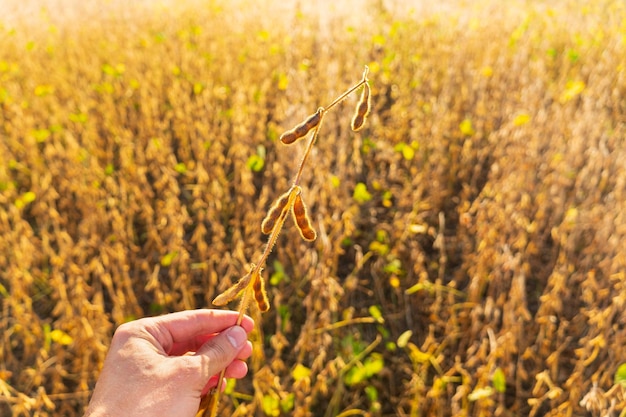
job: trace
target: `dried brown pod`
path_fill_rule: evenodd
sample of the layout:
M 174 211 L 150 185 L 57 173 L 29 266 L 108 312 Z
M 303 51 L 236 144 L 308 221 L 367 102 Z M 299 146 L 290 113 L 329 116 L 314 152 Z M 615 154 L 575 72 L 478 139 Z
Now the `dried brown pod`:
M 265 287 L 265 283 L 259 272 L 255 277 L 254 283 L 253 284 L 254 296 L 258 307 L 261 312 L 265 312 L 269 310 L 269 301 Z
M 311 221 L 309 216 L 305 205 L 299 192 L 295 198 L 292 211 L 294 218 L 296 224 L 301 235 L 304 240 L 308 241 L 312 241 L 316 239 L 316 233 L 311 224 Z
M 289 201 L 290 195 L 292 190 L 291 189 L 280 196 L 273 204 L 268 211 L 267 215 L 262 222 L 261 227 L 262 233 L 266 234 L 270 234 L 274 227 L 278 219 Z
M 290 189 L 274 201 L 261 225 L 261 231 L 269 235 L 268 240 L 258 263 L 252 266 L 248 273 L 236 283 L 214 299 L 214 305 L 224 305 L 237 297 L 242 296 L 237 324 L 241 324 L 245 313 L 254 298 L 261 313 L 269 310 L 270 304 L 261 272 L 276 242 L 287 217 L 291 211 L 302 238 L 309 241 L 316 240 L 316 234 L 301 195 L 302 190 L 299 185 L 305 164 L 311 154 L 311 150 L 316 142 L 319 130 L 327 112 L 340 103 L 349 95 L 365 86 L 351 127 L 355 130 L 361 128 L 369 111 L 370 103 L 369 99 L 370 91 L 367 77 L 369 69 L 365 67 L 362 79 L 357 83 L 338 96 L 326 107 L 320 107 L 317 112 L 307 117 L 305 121 L 282 135 L 279 139 L 285 144 L 290 144 L 312 132 L 301 159 Z M 217 416 L 219 398 L 225 376 L 224 368 L 218 378 L 218 386 L 201 399 L 198 412 L 195 417 Z
M 282 134 L 280 138 L 281 142 L 285 144 L 292 144 L 297 140 L 305 136 L 308 132 L 320 124 L 321 117 L 324 110 L 321 106 L 315 113 L 311 115 L 300 124 L 288 131 Z
M 249 284 L 250 278 L 250 271 L 236 283 L 214 298 L 212 303 L 217 306 L 223 306 L 235 299 L 240 292 Z
M 351 127 L 353 131 L 357 131 L 362 128 L 367 117 L 370 111 L 371 104 L 370 95 L 370 85 L 366 82 L 363 89 L 359 102 L 357 105 L 355 115 L 354 115 L 351 123 Z

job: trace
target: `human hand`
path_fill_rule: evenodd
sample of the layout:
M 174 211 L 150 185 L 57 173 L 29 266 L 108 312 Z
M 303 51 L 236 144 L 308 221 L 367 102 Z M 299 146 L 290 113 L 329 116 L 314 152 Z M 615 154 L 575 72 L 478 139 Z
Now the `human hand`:
M 236 326 L 238 313 L 233 311 L 204 309 L 183 311 L 156 317 L 141 319 L 123 324 L 116 330 L 100 376 L 98 380 L 85 417 L 116 416 L 161 416 L 166 415 L 195 416 L 202 395 L 206 394 L 210 388 L 216 386 L 222 369 L 226 369 L 225 377 L 240 378 L 246 375 L 248 368 L 244 360 L 251 356 L 252 346 L 246 336 L 253 328 L 254 324 L 251 318 L 245 316 L 240 326 Z

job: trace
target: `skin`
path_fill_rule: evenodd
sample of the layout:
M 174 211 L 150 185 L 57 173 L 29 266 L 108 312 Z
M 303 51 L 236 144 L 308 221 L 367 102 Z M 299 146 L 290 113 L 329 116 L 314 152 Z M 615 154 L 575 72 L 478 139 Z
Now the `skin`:
M 250 317 L 245 316 L 240 326 L 236 325 L 238 313 L 233 311 L 203 309 L 178 312 L 158 317 L 146 318 L 123 324 L 116 331 L 88 408 L 84 417 L 116 416 L 141 417 L 172 415 L 195 417 L 201 396 L 216 385 L 220 371 L 225 368 L 227 378 L 243 378 L 249 369 L 244 361 L 252 354 L 252 345 L 246 338 L 255 325 Z

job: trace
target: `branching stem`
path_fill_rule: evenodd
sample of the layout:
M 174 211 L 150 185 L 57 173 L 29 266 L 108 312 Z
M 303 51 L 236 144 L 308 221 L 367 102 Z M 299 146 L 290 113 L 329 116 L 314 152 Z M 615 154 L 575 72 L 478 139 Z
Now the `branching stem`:
M 239 314 L 236 325 L 241 325 L 243 318 L 249 307 L 253 297 L 259 302 L 257 291 L 254 287 L 258 279 L 263 284 L 261 273 L 264 266 L 277 241 L 279 235 L 288 215 L 293 210 L 295 198 L 300 196 L 302 190 L 299 185 L 305 164 L 317 139 L 325 114 L 342 101 L 349 95 L 368 82 L 369 68 L 366 66 L 360 81 L 335 99 L 325 108 L 321 107 L 318 109 L 319 115 L 319 122 L 314 129 L 298 166 L 297 172 L 288 193 L 288 200 L 272 228 L 265 247 L 258 263 L 252 266 L 250 272 L 236 284 L 236 288 L 232 288 L 224 292 L 214 300 L 214 304 L 222 305 L 231 300 L 241 288 L 243 293 L 241 302 L 239 306 Z M 196 417 L 216 417 L 220 394 L 222 390 L 225 373 L 225 369 L 220 373 L 217 385 L 207 396 L 202 398 Z M 303 203 L 299 200 L 303 212 L 304 208 Z M 296 211 L 293 216 L 298 216 Z M 220 299 L 219 304 L 215 301 Z M 264 292 L 261 286 L 260 291 Z

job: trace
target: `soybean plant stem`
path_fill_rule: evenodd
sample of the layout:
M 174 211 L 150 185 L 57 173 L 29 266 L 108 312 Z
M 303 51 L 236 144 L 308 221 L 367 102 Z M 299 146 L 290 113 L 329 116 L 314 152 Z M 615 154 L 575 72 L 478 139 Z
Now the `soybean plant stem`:
M 349 95 L 360 87 L 368 81 L 368 77 L 369 69 L 366 65 L 365 67 L 361 81 L 360 81 L 352 87 L 339 96 L 329 105 L 325 108 L 325 112 L 329 110 L 342 101 Z
M 322 125 L 325 114 L 331 109 L 345 99 L 345 98 L 367 82 L 368 78 L 369 69 L 366 65 L 362 78 L 359 82 L 339 96 L 325 108 L 321 108 L 320 120 L 311 137 L 308 143 L 299 165 L 297 173 L 293 181 L 293 186 L 299 185 L 305 163 L 317 139 L 319 131 Z
M 296 186 L 300 184 L 299 183 L 303 170 L 306 161 L 317 139 L 318 135 L 319 129 L 322 125 L 326 110 L 323 110 L 320 116 L 320 120 L 318 125 L 315 129 L 308 143 L 305 151 L 300 162 L 297 173 L 293 181 L 292 186 Z
M 251 299 L 254 284 L 257 279 L 262 279 L 260 276 L 262 268 L 275 245 L 286 218 L 294 203 L 295 198 L 300 192 L 299 182 L 301 178 L 304 166 L 318 137 L 318 133 L 322 124 L 324 116 L 327 112 L 368 81 L 367 77 L 369 70 L 366 65 L 361 81 L 356 84 L 339 96 L 325 108 L 321 108 L 320 120 L 313 133 L 308 143 L 299 165 L 297 173 L 294 179 L 289 194 L 289 200 L 279 217 L 272 230 L 260 259 L 258 263 L 252 267 L 250 274 L 249 281 L 243 292 L 243 296 L 239 308 L 239 315 L 237 321 L 237 325 L 241 325 L 244 315 L 248 309 Z M 204 416 L 216 417 L 217 409 L 225 375 L 225 368 L 221 372 L 216 386 L 207 397 L 203 398 L 198 415 L 202 415 L 202 411 L 204 407 L 205 401 L 209 401 Z

